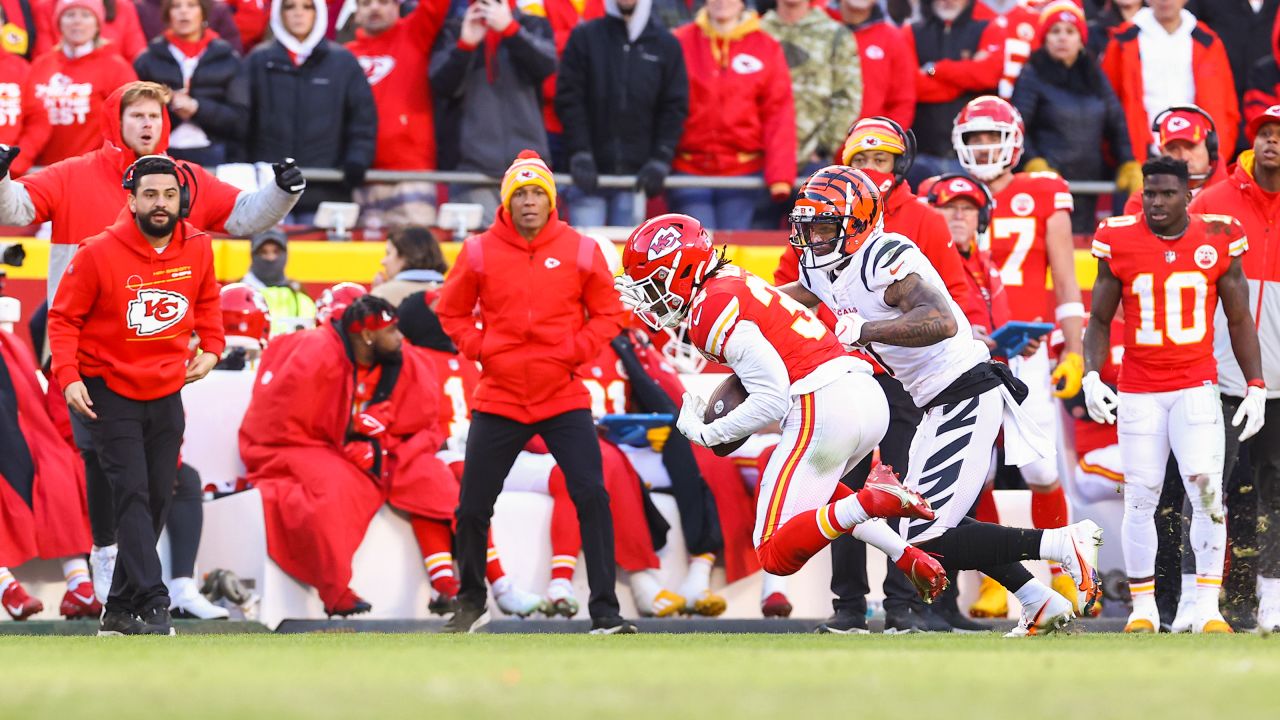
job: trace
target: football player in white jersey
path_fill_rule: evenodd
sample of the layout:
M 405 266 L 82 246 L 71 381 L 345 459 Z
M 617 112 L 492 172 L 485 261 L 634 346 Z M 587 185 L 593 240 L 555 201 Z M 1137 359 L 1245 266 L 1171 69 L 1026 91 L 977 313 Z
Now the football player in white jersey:
M 973 338 L 970 326 L 933 267 L 908 237 L 883 231 L 881 198 L 873 182 L 860 171 L 844 166 L 829 166 L 814 173 L 801 188 L 792 215 L 792 246 L 800 253 L 801 279 L 781 289 L 809 306 L 825 303 L 838 317 L 836 336 L 846 347 L 866 350 L 899 380 L 925 414 L 911 445 L 912 462 L 904 484 L 929 499 L 937 518 L 900 523 L 906 540 L 937 555 L 947 570 L 979 569 L 1014 591 L 1023 607 L 1022 623 L 1010 635 L 1032 635 L 1063 629 L 1075 617 L 1072 603 L 1033 578 L 1020 561 L 1038 558 L 1060 562 L 1076 582 L 1087 612 L 1101 593 L 1095 566 L 1103 533 L 1091 520 L 1054 530 L 1024 530 L 977 522 L 966 517 L 982 489 L 989 470 L 996 436 L 1004 427 L 1007 461 L 1020 466 L 1053 455 L 1053 447 L 1018 407 L 1027 390 L 1002 364 L 992 362 L 985 344 Z

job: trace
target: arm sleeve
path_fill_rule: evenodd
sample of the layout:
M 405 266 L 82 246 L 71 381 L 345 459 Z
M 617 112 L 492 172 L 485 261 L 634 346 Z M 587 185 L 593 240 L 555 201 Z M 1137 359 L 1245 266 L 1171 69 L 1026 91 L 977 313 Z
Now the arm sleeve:
M 511 54 L 511 59 L 518 72 L 534 83 L 540 83 L 556 72 L 557 58 L 555 43 L 549 22 L 545 18 L 522 15 L 513 20 L 519 25 L 518 31 L 501 41 Z
M 597 251 L 591 253 L 593 267 L 585 275 L 581 301 L 587 313 L 587 322 L 574 337 L 575 365 L 580 365 L 597 356 L 606 343 L 619 334 L 623 328 L 626 311 L 613 284 L 613 278 L 601 253 Z M 594 251 L 594 241 L 584 237 L 583 242 L 590 243 Z
M 583 27 L 579 26 L 570 34 L 563 53 L 558 71 L 554 101 L 555 111 L 563 127 L 562 139 L 566 146 L 567 154 L 570 158 L 578 152 L 591 151 L 592 147 L 587 99 L 588 69 L 591 63 Z
M 449 23 L 441 30 L 432 55 L 429 70 L 429 78 L 432 89 L 439 96 L 444 98 L 461 96 L 466 75 L 475 53 L 476 49 L 465 49 L 459 46 L 460 32 L 460 25 L 456 27 L 454 23 Z
M 476 309 L 479 291 L 478 277 L 472 272 L 468 258 L 470 243 L 465 243 L 442 287 L 436 311 L 443 328 L 466 358 L 479 362 L 484 331 L 477 326 Z
M 26 182 L 17 182 L 6 176 L 0 179 L 0 224 L 6 225 L 21 226 L 29 225 L 37 220 L 37 211 L 31 195 L 28 190 Z M 38 173 L 33 179 L 44 173 Z
M 78 361 L 78 348 L 80 336 L 86 317 L 98 300 L 98 280 L 91 253 L 78 253 L 79 257 L 68 267 L 49 310 L 47 330 L 52 358 L 52 371 L 62 388 L 81 380 Z
M 739 320 L 725 344 L 724 355 L 727 363 L 742 382 L 749 395 L 742 404 L 708 426 L 706 437 L 714 446 L 745 437 L 775 422 L 782 420 L 788 410 L 790 382 L 785 363 L 774 347 L 767 341 L 756 324 L 749 320 Z
M 766 71 L 769 75 L 762 95 L 759 99 L 758 112 L 762 114 L 763 144 L 765 157 L 764 178 L 767 185 L 785 183 L 790 187 L 796 180 L 796 132 L 794 102 L 788 66 L 780 45 L 775 44 L 773 55 L 765 61 Z
M 415 47 L 421 52 L 426 53 L 430 51 L 443 24 L 450 5 L 450 0 L 421 0 L 408 18 L 409 26 L 409 36 Z
M 676 149 L 684 130 L 684 125 L 689 113 L 689 100 L 690 92 L 687 71 L 682 50 L 678 42 L 673 37 L 668 45 L 665 61 L 663 92 L 659 101 L 654 141 L 651 151 L 651 157 L 668 164 L 673 162 Z
M 206 260 L 195 305 L 195 330 L 200 340 L 200 350 L 219 356 L 225 348 L 224 325 L 221 313 L 219 285 L 215 276 L 211 245 L 207 251 Z
M 344 140 L 344 163 L 367 169 L 372 166 L 376 147 L 377 119 L 377 108 L 373 98 L 371 86 L 357 60 L 348 52 L 346 56 L 347 64 L 347 86 L 345 94 L 345 102 L 346 136 Z

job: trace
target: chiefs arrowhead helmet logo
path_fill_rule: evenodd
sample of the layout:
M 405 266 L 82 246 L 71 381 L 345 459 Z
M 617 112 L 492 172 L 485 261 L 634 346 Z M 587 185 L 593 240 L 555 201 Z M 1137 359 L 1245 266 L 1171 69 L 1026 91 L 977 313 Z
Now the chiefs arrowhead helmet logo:
M 679 228 L 672 226 L 668 226 L 658 231 L 653 237 L 649 244 L 647 255 L 650 261 L 663 257 L 677 250 L 681 244 L 682 234 Z

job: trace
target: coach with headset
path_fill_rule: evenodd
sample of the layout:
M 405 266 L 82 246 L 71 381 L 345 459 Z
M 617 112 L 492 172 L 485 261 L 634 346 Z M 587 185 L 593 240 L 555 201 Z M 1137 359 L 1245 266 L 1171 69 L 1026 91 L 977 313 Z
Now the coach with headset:
M 156 544 L 172 495 L 185 423 L 180 393 L 184 384 L 202 379 L 214 367 L 225 345 L 210 237 L 186 221 L 192 207 L 187 178 L 171 158 L 163 156 L 143 156 L 126 170 L 122 181 L 128 205 L 105 231 L 86 240 L 68 267 L 49 311 L 48 331 L 54 374 L 70 408 L 83 419 L 113 496 L 119 548 L 116 569 L 98 635 L 174 634 Z M 199 353 L 193 359 L 187 345 L 194 332 L 200 339 Z

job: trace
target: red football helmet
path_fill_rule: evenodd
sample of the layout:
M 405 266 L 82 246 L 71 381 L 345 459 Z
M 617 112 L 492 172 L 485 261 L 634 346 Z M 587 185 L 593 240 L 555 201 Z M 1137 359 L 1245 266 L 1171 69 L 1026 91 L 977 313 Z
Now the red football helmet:
M 1008 102 L 996 96 L 987 95 L 976 98 L 968 103 L 958 114 L 954 122 L 952 133 L 952 142 L 960 163 L 971 175 L 986 183 L 998 178 L 1006 169 L 1014 168 L 1022 157 L 1025 128 L 1023 120 L 1017 109 Z M 999 140 L 994 144 L 971 144 L 966 142 L 966 135 L 985 131 L 999 133 Z
M 225 285 L 221 290 L 221 306 L 225 335 L 229 346 L 265 347 L 270 334 L 271 320 L 269 310 L 264 298 L 257 290 L 243 283 L 236 282 Z
M 647 221 L 630 234 L 623 251 L 623 274 L 616 283 L 625 303 L 630 306 L 645 324 L 655 330 L 676 327 L 685 316 L 698 288 L 716 264 L 716 253 L 709 235 L 696 218 L 679 214 L 663 214 Z
M 356 299 L 369 293 L 363 285 L 351 282 L 341 282 L 329 288 L 325 289 L 316 303 L 316 317 L 318 325 L 324 325 L 332 321 L 339 321 L 346 308 Z
M 854 254 L 882 225 L 883 205 L 879 191 L 874 181 L 863 171 L 846 166 L 834 165 L 822 168 L 809 177 L 798 191 L 798 196 L 789 218 L 792 225 L 791 245 L 799 255 L 801 266 L 812 269 L 831 266 Z

